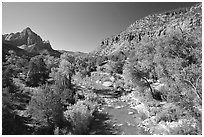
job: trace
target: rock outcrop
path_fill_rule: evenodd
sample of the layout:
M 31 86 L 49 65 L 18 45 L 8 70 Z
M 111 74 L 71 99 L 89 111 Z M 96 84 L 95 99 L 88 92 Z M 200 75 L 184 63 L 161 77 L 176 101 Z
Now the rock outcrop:
M 49 41 L 43 41 L 41 37 L 34 32 L 28 27 L 21 32 L 6 34 L 2 36 L 2 42 L 4 45 L 7 44 L 12 45 L 18 48 L 26 51 L 30 53 L 42 54 L 47 54 L 57 56 L 61 55 L 59 54 L 61 53 L 57 51 L 53 49 L 52 49 L 51 45 Z
M 39 36 L 35 33 L 28 27 L 27 28 L 22 31 L 23 32 L 12 33 L 4 35 L 5 39 L 5 41 L 9 41 L 15 43 L 16 46 L 27 45 L 40 44 L 44 43 L 43 42 L 40 36 Z
M 149 42 L 165 36 L 169 34 L 169 33 L 173 31 L 183 33 L 187 33 L 196 29 L 201 29 L 202 25 L 202 4 L 200 3 L 191 7 L 174 10 L 159 14 L 150 15 L 142 19 L 138 20 L 132 24 L 125 30 L 121 32 L 121 33 L 103 40 L 96 50 L 95 50 L 89 54 L 92 54 L 98 56 L 105 56 L 114 54 L 120 52 L 129 54 L 131 50 L 135 48 L 136 45 L 141 43 L 145 41 L 145 42 Z

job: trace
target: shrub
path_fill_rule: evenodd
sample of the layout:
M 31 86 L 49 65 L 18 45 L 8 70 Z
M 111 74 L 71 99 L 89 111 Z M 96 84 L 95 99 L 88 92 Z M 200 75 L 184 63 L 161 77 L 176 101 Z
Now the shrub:
M 201 135 L 202 133 L 202 129 L 200 127 L 199 123 L 197 122 L 196 121 L 194 118 L 190 117 L 187 119 L 182 119 L 180 120 L 176 123 L 174 122 L 174 125 L 172 121 L 172 123 L 167 124 L 170 125 L 168 126 L 173 128 L 170 128 L 170 132 L 171 135 Z M 178 125 L 174 127 L 175 124 L 177 124 Z
M 28 111 L 32 116 L 32 117 L 38 124 L 39 122 L 41 127 L 42 126 L 48 127 L 53 131 L 55 126 L 60 127 L 62 123 L 62 115 L 63 117 L 62 109 L 62 105 L 60 99 L 58 95 L 54 94 L 54 92 L 50 87 L 49 85 L 46 85 L 42 87 L 42 89 L 35 94 L 33 96 L 30 102 L 28 107 Z
M 162 109 L 161 111 L 157 113 L 157 122 L 159 123 L 161 121 L 170 122 L 174 121 L 178 121 L 178 118 L 179 120 L 182 114 L 182 112 L 181 108 L 173 104 L 169 103 L 165 105 L 160 109 Z
M 93 117 L 92 115 L 94 111 L 94 108 L 91 107 L 92 103 L 91 103 L 86 100 L 82 101 L 79 101 L 75 104 L 72 106 L 68 107 L 68 110 L 64 112 L 64 115 L 67 120 L 67 121 L 71 122 L 72 129 L 72 133 L 75 134 L 81 135 L 83 134 L 87 134 L 89 130 L 89 126 L 91 121 Z

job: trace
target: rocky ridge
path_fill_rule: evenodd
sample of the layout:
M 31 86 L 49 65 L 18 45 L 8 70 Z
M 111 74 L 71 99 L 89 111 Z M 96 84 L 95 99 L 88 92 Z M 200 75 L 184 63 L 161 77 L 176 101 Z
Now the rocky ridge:
M 56 56 L 59 56 L 60 54 L 59 52 L 53 49 L 52 49 L 51 45 L 49 41 L 43 41 L 41 37 L 34 32 L 28 27 L 21 32 L 6 34 L 2 36 L 2 42 L 4 46 L 7 45 L 13 46 L 14 47 L 10 49 L 14 49 L 18 48 L 30 53 L 43 54 L 41 53 L 48 54 Z
M 187 33 L 189 32 L 197 29 L 201 29 L 202 23 L 202 4 L 200 3 L 191 7 L 178 9 L 177 10 L 167 11 L 168 12 L 158 14 L 150 15 L 139 20 L 138 20 L 132 24 L 125 30 L 121 32 L 121 33 L 111 37 L 107 38 L 101 42 L 97 49 L 89 53 L 98 56 L 105 56 L 121 52 L 125 53 L 129 53 L 136 45 L 143 42 L 144 41 L 149 42 L 147 41 L 152 41 L 165 36 L 174 31 L 176 32 L 183 33 Z

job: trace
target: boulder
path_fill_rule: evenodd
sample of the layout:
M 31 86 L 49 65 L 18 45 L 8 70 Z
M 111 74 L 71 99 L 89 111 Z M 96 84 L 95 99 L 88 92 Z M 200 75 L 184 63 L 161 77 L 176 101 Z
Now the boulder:
M 99 79 L 98 81 L 97 79 L 96 83 L 100 83 Z
M 166 86 L 164 83 L 155 83 L 151 85 L 153 86 L 152 87 L 156 90 L 161 92 Z
M 112 77 L 110 77 L 110 79 L 113 83 L 115 80 L 115 79 L 112 75 Z
M 116 106 L 115 109 L 119 109 L 124 107 L 123 106 Z
M 130 115 L 133 115 L 135 113 L 131 111 L 127 113 Z
M 104 81 L 102 85 L 107 87 L 111 87 L 113 84 L 113 82 L 109 81 L 105 81 L 105 83 Z

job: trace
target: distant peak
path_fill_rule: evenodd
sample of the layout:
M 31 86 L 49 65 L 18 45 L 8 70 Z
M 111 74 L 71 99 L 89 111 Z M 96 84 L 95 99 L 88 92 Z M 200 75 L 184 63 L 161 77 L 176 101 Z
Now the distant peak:
M 26 30 L 30 30 L 31 31 L 30 27 L 27 27 Z
M 29 27 L 26 28 L 22 31 L 27 32 L 32 32 L 31 28 Z

